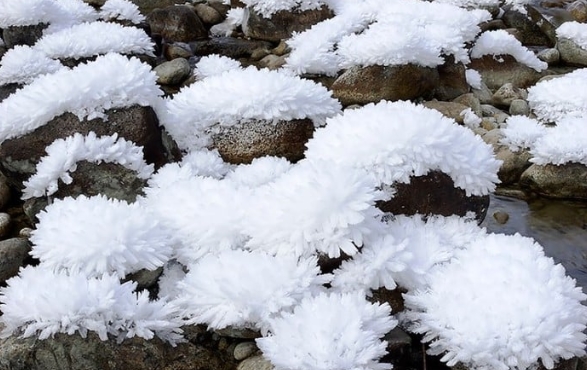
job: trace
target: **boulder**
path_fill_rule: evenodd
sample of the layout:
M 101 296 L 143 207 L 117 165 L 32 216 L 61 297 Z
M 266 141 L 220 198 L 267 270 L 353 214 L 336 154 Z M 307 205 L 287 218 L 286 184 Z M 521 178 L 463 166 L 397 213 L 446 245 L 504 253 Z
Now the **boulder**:
M 439 82 L 435 92 L 435 96 L 438 100 L 445 101 L 451 100 L 461 95 L 468 93 L 470 88 L 467 82 L 465 72 L 466 69 L 463 63 L 455 63 L 453 58 L 451 55 L 444 64 L 437 67 L 439 74 Z
M 544 196 L 553 198 L 568 199 L 587 200 L 587 166 L 577 163 L 569 163 L 562 165 L 554 165 L 550 164 L 544 165 L 538 165 L 534 164 L 524 171 L 520 179 L 520 186 L 525 189 Z
M 352 67 L 339 76 L 332 85 L 333 96 L 338 99 L 345 106 L 356 104 L 365 104 L 385 100 L 392 101 L 431 97 L 439 84 L 439 74 L 437 69 L 408 64 L 393 66 L 381 66 L 377 65 L 364 67 Z
M 560 59 L 566 63 L 572 65 L 584 67 L 587 66 L 587 50 L 584 49 L 571 40 L 563 38 L 558 40 L 558 41 L 556 46 L 560 54 Z
M 506 26 L 510 28 L 515 28 L 518 32 L 519 40 L 523 45 L 540 46 L 553 46 L 554 44 L 535 22 L 532 21 L 527 15 L 515 10 L 510 9 L 504 12 L 502 19 Z
M 42 340 L 35 338 L 28 338 L 24 339 L 12 337 L 0 340 L 0 369 L 23 370 L 111 370 L 121 369 L 144 370 L 223 370 L 234 369 L 236 364 L 232 357 L 207 348 L 189 343 L 180 344 L 174 347 L 156 338 L 149 340 L 138 338 L 125 339 L 120 345 L 114 340 L 102 341 L 93 333 L 89 333 L 86 339 L 77 334 L 73 335 L 58 334 L 53 338 Z
M 492 55 L 486 55 L 480 58 L 473 59 L 467 68 L 476 70 L 481 74 L 483 81 L 489 89 L 496 90 L 507 83 L 512 83 L 515 87 L 526 88 L 535 84 L 542 77 L 553 74 L 553 72 L 547 70 L 539 72 L 516 61 L 514 57 L 507 55 L 496 57 Z
M 254 39 L 278 42 L 283 39 L 287 39 L 291 37 L 294 32 L 301 32 L 306 30 L 313 25 L 332 17 L 335 15 L 328 7 L 324 6 L 318 9 L 301 11 L 279 11 L 268 18 L 262 16 L 250 8 L 245 8 L 245 12 L 242 26 L 245 36 Z
M 157 34 L 162 36 L 164 40 L 168 41 L 183 42 L 187 42 L 208 38 L 208 32 L 203 23 L 191 7 L 183 6 L 170 6 L 163 9 L 157 9 L 153 11 L 147 16 L 147 20 L 151 29 L 152 34 Z
M 217 149 L 224 161 L 235 164 L 249 163 L 256 158 L 266 156 L 286 157 L 290 162 L 295 162 L 303 158 L 306 142 L 313 136 L 314 126 L 312 121 L 308 119 L 299 120 L 281 121 L 274 123 L 270 121 L 254 121 L 226 128 L 222 128 L 220 133 L 216 134 L 212 137 L 213 147 Z
M 143 147 L 147 163 L 154 163 L 156 167 L 163 164 L 166 160 L 161 140 L 161 135 L 156 114 L 151 107 L 132 106 L 127 108 L 106 111 L 109 120 L 105 122 L 99 118 L 87 121 L 80 122 L 76 115 L 66 113 L 54 118 L 46 124 L 27 134 L 20 137 L 4 141 L 0 146 L 0 167 L 11 185 L 16 188 L 22 188 L 22 182 L 28 179 L 36 170 L 36 165 L 41 157 L 46 155 L 45 148 L 58 138 L 64 138 L 77 132 L 85 134 L 91 131 L 95 132 L 98 136 L 109 135 L 116 133 L 121 137 Z
M 27 239 L 21 238 L 12 238 L 6 240 L 0 241 L 0 284 L 4 284 L 5 281 L 12 277 L 17 275 L 20 268 L 28 257 L 28 254 L 31 248 Z M 0 369 L 2 363 L 0 359 Z M 0 347 L 0 352 L 3 350 Z
M 550 46 L 555 45 L 557 41 L 556 30 L 562 23 L 573 20 L 571 15 L 566 10 L 557 8 L 547 8 L 526 4 L 525 8 L 529 17 L 533 23 L 537 25 L 545 36 L 550 40 Z
M 271 43 L 264 41 L 240 39 L 229 37 L 215 37 L 208 40 L 192 42 L 190 44 L 191 49 L 194 54 L 200 56 L 206 56 L 212 54 L 217 54 L 235 59 L 251 57 L 254 51 L 260 49 L 269 49 L 273 46 Z
M 447 174 L 437 171 L 432 171 L 423 176 L 412 177 L 410 183 L 404 184 L 403 183 L 393 184 L 396 192 L 392 199 L 378 203 L 378 207 L 384 211 L 394 214 L 415 215 L 413 214 L 450 216 L 453 215 L 464 216 L 469 212 L 474 212 L 476 220 L 480 223 L 485 218 L 489 204 L 489 196 L 467 196 L 465 190 L 454 187 L 454 182 Z

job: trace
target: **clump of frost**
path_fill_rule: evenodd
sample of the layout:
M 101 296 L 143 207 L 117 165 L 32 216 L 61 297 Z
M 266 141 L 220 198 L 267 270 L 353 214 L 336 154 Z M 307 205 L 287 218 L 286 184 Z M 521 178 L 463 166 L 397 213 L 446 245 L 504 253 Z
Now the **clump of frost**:
M 96 20 L 98 16 L 97 12 L 90 6 L 79 0 L 21 0 L 17 1 L 9 0 L 0 0 L 0 24 L 0 28 L 6 28 L 12 26 L 25 26 L 41 24 L 50 24 L 59 25 L 59 28 L 69 26 L 73 24 Z
M 270 0 L 242 0 L 242 3 L 256 12 L 267 18 L 280 11 L 301 11 L 317 9 L 327 4 L 327 0 L 282 0 L 278 1 Z
M 217 149 L 212 150 L 204 149 L 203 150 L 191 152 L 187 154 L 182 158 L 181 165 L 190 167 L 194 176 L 204 176 L 219 179 L 223 178 L 232 168 L 231 165 L 223 161 Z
M 163 301 L 149 301 L 148 292 L 135 293 L 136 283 L 132 282 L 121 283 L 118 276 L 106 274 L 90 278 L 84 274 L 70 273 L 63 271 L 52 271 L 41 266 L 29 267 L 20 270 L 19 275 L 8 280 L 6 287 L 0 288 L 0 306 L 3 313 L 0 320 L 4 325 L 1 335 L 5 338 L 16 333 L 26 338 L 37 334 L 41 341 L 62 332 L 71 335 L 77 332 L 85 338 L 88 332 L 96 332 L 104 342 L 111 335 L 120 340 L 137 336 L 146 339 L 152 339 L 155 335 L 173 345 L 182 341 L 181 321 L 176 307 Z
M 301 161 L 274 181 L 254 190 L 251 206 L 248 210 L 243 226 L 245 234 L 251 238 L 246 243 L 247 248 L 263 250 L 271 254 L 304 256 L 319 253 L 338 258 L 342 252 L 351 255 L 356 255 L 358 246 L 363 245 L 363 237 L 379 227 L 381 211 L 373 205 L 382 198 L 381 192 L 376 190 L 376 185 L 372 179 L 358 171 L 324 162 L 318 163 Z
M 435 2 L 449 4 L 457 6 L 464 8 L 483 8 L 499 6 L 500 4 L 500 0 L 434 0 Z
M 171 99 L 166 100 L 164 106 L 158 108 L 158 115 L 162 123 L 181 149 L 187 151 L 199 150 L 210 145 L 211 135 L 219 131 L 222 126 L 227 127 L 259 120 L 277 122 L 281 120 L 310 119 L 317 125 L 323 124 L 326 118 L 337 114 L 340 110 L 340 104 L 325 87 L 312 81 L 304 79 L 282 72 L 250 67 L 245 69 L 232 69 L 220 74 L 210 76 L 183 89 Z
M 587 117 L 587 89 L 584 88 L 587 81 L 587 68 L 582 68 L 566 74 L 563 76 L 540 82 L 528 89 L 528 102 L 532 110 L 540 121 L 545 122 L 556 122 L 568 116 L 573 117 Z
M 13 83 L 22 84 L 27 84 L 31 82 L 39 76 L 45 74 L 51 74 L 65 67 L 57 60 L 52 59 L 43 52 L 29 46 L 17 45 L 13 48 L 8 50 L 0 61 L 0 86 Z
M 202 57 L 199 62 L 195 66 L 193 74 L 199 79 L 203 79 L 212 76 L 221 74 L 227 71 L 234 70 L 242 69 L 240 62 L 231 58 L 219 55 L 213 54 L 211 55 Z
M 475 89 L 481 89 L 482 87 L 482 79 L 481 75 L 478 71 L 471 69 L 466 69 L 465 74 L 468 85 Z
M 313 137 L 307 144 L 306 158 L 310 160 L 320 160 L 334 165 L 360 169 L 375 177 L 380 184 L 392 185 L 396 182 L 409 183 L 412 176 L 422 176 L 433 170 L 439 170 L 447 174 L 453 179 L 455 186 L 465 190 L 468 195 L 485 195 L 494 190 L 495 184 L 499 182 L 497 172 L 501 162 L 494 158 L 493 149 L 468 129 L 457 124 L 437 111 L 403 101 L 395 102 L 382 101 L 376 104 L 370 104 L 358 109 L 346 110 L 343 114 L 329 119 L 325 127 L 317 129 Z
M 67 112 L 77 115 L 79 119 L 107 118 L 104 111 L 108 109 L 122 108 L 134 105 L 154 106 L 162 93 L 156 83 L 156 76 L 149 66 L 136 58 L 129 58 L 113 53 L 98 57 L 95 61 L 80 65 L 70 70 L 63 68 L 52 74 L 40 76 L 30 84 L 14 93 L 0 103 L 0 142 L 24 135 L 45 124 L 55 117 Z
M 587 297 L 576 284 L 575 280 L 565 275 L 565 269 L 545 256 L 542 247 L 531 239 L 516 235 L 501 235 L 489 234 L 469 248 L 457 252 L 452 262 L 430 273 L 428 289 L 404 294 L 406 305 L 413 311 L 406 316 L 413 321 L 412 330 L 425 335 L 423 340 L 429 343 L 429 354 L 443 354 L 441 360 L 452 366 L 458 363 L 470 368 L 507 370 L 514 368 L 522 370 L 534 367 L 539 359 L 547 369 L 552 369 L 556 361 L 585 355 L 584 344 L 587 337 L 584 332 L 587 320 L 587 307 L 581 304 Z
M 40 260 L 43 266 L 58 271 L 67 271 L 71 273 L 81 273 L 87 276 L 95 277 L 107 273 L 122 278 L 128 274 L 143 269 L 154 270 L 164 265 L 172 256 L 174 239 L 153 214 L 137 203 L 130 204 L 124 201 L 112 200 L 100 195 L 91 197 L 81 195 L 76 198 L 67 198 L 55 201 L 37 215 L 39 221 L 31 236 L 32 248 L 31 255 Z
M 178 288 L 178 282 L 184 279 L 187 273 L 187 269 L 185 266 L 173 259 L 166 263 L 163 267 L 163 271 L 158 281 L 157 285 L 159 289 L 158 295 L 160 299 L 169 301 L 177 297 L 180 292 Z
M 317 296 L 304 299 L 299 306 L 295 306 L 293 313 L 284 313 L 279 317 L 270 320 L 270 335 L 256 340 L 264 356 L 271 361 L 276 370 L 317 370 L 328 369 L 351 370 L 376 370 L 391 369 L 391 365 L 378 362 L 386 353 L 387 342 L 380 340 L 383 336 L 397 325 L 397 321 L 390 316 L 390 308 L 388 304 L 369 303 L 361 293 L 339 294 L 334 293 L 330 294 L 323 293 Z
M 268 157 L 255 158 L 250 164 L 245 164 L 237 166 L 230 172 L 227 173 L 225 179 L 250 188 L 255 188 L 273 181 L 291 169 L 293 165 L 287 159 L 280 157 Z
M 36 173 L 24 182 L 23 199 L 53 195 L 58 189 L 58 179 L 69 185 L 73 180 L 68 172 L 74 172 L 78 161 L 87 161 L 99 164 L 103 162 L 108 163 L 116 163 L 136 172 L 138 177 L 147 180 L 153 172 L 153 165 L 149 165 L 144 161 L 143 149 L 124 139 L 115 134 L 108 136 L 97 137 L 94 131 L 85 136 L 77 133 L 64 139 L 58 139 L 46 148 L 47 156 L 41 158 L 36 167 Z
M 105 20 L 127 20 L 134 24 L 138 24 L 144 21 L 145 17 L 140 13 L 138 6 L 130 1 L 126 0 L 107 0 L 100 8 L 99 13 L 101 18 Z
M 471 129 L 473 129 L 478 128 L 481 123 L 482 123 L 482 119 L 473 112 L 471 108 L 468 108 L 464 110 L 459 114 L 463 118 L 463 122 L 465 126 Z
M 90 56 L 109 53 L 134 54 L 144 54 L 153 56 L 154 44 L 144 31 L 135 27 L 126 27 L 119 24 L 99 21 L 99 22 L 84 23 L 52 33 L 41 38 L 33 47 L 34 49 L 42 52 L 51 58 L 72 58 L 77 59 Z M 104 37 L 105 33 L 109 37 Z M 78 41 L 83 39 L 83 43 Z
M 471 58 L 480 58 L 485 55 L 499 55 L 508 54 L 512 56 L 519 62 L 539 72 L 548 68 L 548 64 L 540 59 L 532 52 L 525 47 L 511 34 L 504 30 L 484 31 L 476 41 L 471 51 Z
M 231 34 L 237 27 L 242 25 L 244 17 L 245 12 L 244 8 L 232 8 L 228 11 L 226 15 L 226 19 L 222 22 L 211 27 L 209 32 L 214 36 L 230 36 Z
M 556 29 L 556 35 L 560 38 L 564 38 L 568 39 L 572 41 L 580 47 L 585 50 L 587 50 L 587 24 L 574 21 L 570 22 L 566 22 Z
M 547 133 L 547 127 L 536 120 L 525 116 L 510 116 L 506 122 L 506 127 L 502 128 L 501 131 L 504 136 L 499 142 L 508 146 L 510 150 L 515 151 L 526 148 L 532 148 L 537 140 Z
M 239 250 L 223 252 L 217 255 L 207 255 L 188 267 L 189 271 L 183 280 L 178 283 L 178 296 L 173 302 L 180 307 L 188 323 L 207 324 L 209 328 L 220 329 L 230 326 L 263 329 L 273 316 L 296 305 L 303 298 L 317 293 L 328 280 L 328 275 L 320 275 L 316 257 L 301 259 L 292 256 L 279 258 L 260 252 L 251 252 Z

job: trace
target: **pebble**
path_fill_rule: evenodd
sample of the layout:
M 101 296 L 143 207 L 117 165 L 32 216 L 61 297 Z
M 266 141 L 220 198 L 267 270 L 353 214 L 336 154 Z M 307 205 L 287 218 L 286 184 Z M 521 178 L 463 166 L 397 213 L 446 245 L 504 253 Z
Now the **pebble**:
M 158 77 L 157 82 L 164 85 L 176 85 L 180 83 L 186 79 L 190 76 L 191 70 L 189 63 L 186 59 L 182 58 L 177 58 L 170 61 L 161 64 L 154 68 L 154 70 Z
M 583 0 L 577 0 L 572 3 L 568 5 L 566 9 L 571 15 L 575 21 L 582 23 L 587 23 L 587 3 Z
M 26 227 L 24 228 L 22 228 L 19 232 L 19 237 L 23 238 L 27 238 L 28 239 L 31 237 L 33 229 Z
M 530 109 L 529 105 L 526 100 L 522 99 L 513 99 L 510 105 L 509 112 L 510 115 L 519 115 L 528 116 L 530 113 Z
M 0 242 L 0 283 L 2 283 L 8 279 L 16 275 L 27 257 L 30 250 L 30 245 L 26 239 L 22 238 L 12 238 Z
M 497 223 L 501 225 L 502 225 L 508 222 L 510 216 L 509 215 L 509 214 L 503 211 L 497 211 L 493 213 L 493 216 Z
M 549 64 L 550 65 L 558 63 L 560 60 L 560 52 L 555 48 L 547 48 L 537 53 L 537 57 L 541 60 Z
M 255 353 L 258 349 L 255 343 L 256 342 L 241 342 L 235 346 L 233 354 L 235 359 L 239 361 L 249 357 Z
M 493 104 L 498 106 L 502 106 L 509 107 L 512 101 L 516 99 L 524 99 L 528 96 L 525 90 L 516 87 L 511 83 L 506 83 L 499 88 L 493 95 Z
M 562 38 L 557 41 L 557 49 L 559 50 L 561 59 L 565 62 L 574 65 L 583 66 L 587 66 L 587 51 L 579 46 L 574 42 L 568 39 Z
M 199 3 L 194 6 L 194 9 L 199 18 L 203 21 L 202 22 L 208 25 L 213 25 L 221 23 L 224 20 L 222 15 L 218 11 L 212 7 L 208 5 L 203 3 Z
M 11 227 L 11 218 L 9 214 L 5 213 L 0 213 L 0 238 L 4 238 L 5 237 L 9 234 Z
M 274 368 L 272 364 L 261 355 L 250 357 L 244 360 L 237 365 L 237 370 L 273 370 Z

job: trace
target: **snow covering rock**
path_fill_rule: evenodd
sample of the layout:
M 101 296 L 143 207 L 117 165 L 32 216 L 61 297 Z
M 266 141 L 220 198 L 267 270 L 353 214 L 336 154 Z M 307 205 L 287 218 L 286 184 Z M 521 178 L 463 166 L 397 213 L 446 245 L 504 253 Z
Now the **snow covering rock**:
M 148 14 L 147 19 L 152 33 L 160 35 L 167 41 L 188 42 L 200 39 L 204 39 L 208 37 L 208 32 L 200 19 L 190 6 L 171 6 L 161 9 L 157 9 Z
M 497 58 L 491 55 L 487 55 L 480 58 L 472 59 L 467 67 L 477 71 L 481 74 L 483 81 L 490 90 L 495 90 L 507 83 L 511 83 L 517 87 L 525 88 L 535 84 L 540 78 L 553 73 L 546 70 L 539 72 L 523 64 L 516 61 L 514 57 L 507 55 L 501 56 Z

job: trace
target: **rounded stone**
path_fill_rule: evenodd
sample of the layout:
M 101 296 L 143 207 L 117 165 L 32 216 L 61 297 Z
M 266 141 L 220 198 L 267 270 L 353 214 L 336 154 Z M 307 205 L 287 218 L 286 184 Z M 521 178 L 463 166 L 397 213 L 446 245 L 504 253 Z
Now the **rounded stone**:
M 250 357 L 239 363 L 236 370 L 273 370 L 274 368 L 272 364 L 266 359 L 261 355 Z
M 235 359 L 239 361 L 249 357 L 259 350 L 257 346 L 256 346 L 255 342 L 241 342 L 235 346 L 233 353 Z
M 568 199 L 587 200 L 587 166 L 577 163 L 569 163 L 562 165 L 554 165 L 550 164 L 544 165 L 539 165 L 533 164 L 521 175 L 520 182 L 521 187 L 541 195 L 553 198 L 564 199 Z
M 509 219 L 509 215 L 507 212 L 501 211 L 497 211 L 493 213 L 493 217 L 496 221 L 498 224 L 502 225 L 507 223 Z
M 562 38 L 557 41 L 557 48 L 560 53 L 561 60 L 567 63 L 572 65 L 583 66 L 587 66 L 587 50 L 583 49 L 573 41 L 568 39 Z
M 202 22 L 208 25 L 214 25 L 223 22 L 223 15 L 214 8 L 204 3 L 199 3 L 194 6 L 194 9 L 199 18 L 203 21 Z
M 509 109 L 509 114 L 512 115 L 519 115 L 528 116 L 530 113 L 530 109 L 529 105 L 526 100 L 522 99 L 514 99 L 513 101 L 512 99 Z
M 549 64 L 550 65 L 558 63 L 560 60 L 560 52 L 555 48 L 548 48 L 541 51 L 537 54 L 537 57 L 541 60 Z
M 571 15 L 575 21 L 582 23 L 587 23 L 587 3 L 583 0 L 576 0 L 567 6 L 567 10 Z
M 165 62 L 161 64 L 154 68 L 154 72 L 156 73 L 157 77 L 157 83 L 165 85 L 175 85 L 179 84 L 190 76 L 191 70 L 188 60 L 183 58 L 177 58 L 170 61 Z
M 26 238 L 12 238 L 0 242 L 0 284 L 12 277 L 17 275 L 20 268 L 28 256 L 30 249 L 30 245 Z
M 512 101 L 516 99 L 523 99 L 527 97 L 527 94 L 525 90 L 516 87 L 511 83 L 506 83 L 499 88 L 493 95 L 493 104 L 500 106 L 509 107 Z
M 170 41 L 188 42 L 200 39 L 204 39 L 208 37 L 208 32 L 203 23 L 192 8 L 188 6 L 179 5 L 175 6 L 170 6 L 163 9 L 156 9 L 147 15 L 147 20 L 151 28 L 152 34 L 157 34 L 162 36 L 165 40 Z

